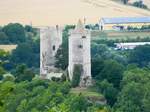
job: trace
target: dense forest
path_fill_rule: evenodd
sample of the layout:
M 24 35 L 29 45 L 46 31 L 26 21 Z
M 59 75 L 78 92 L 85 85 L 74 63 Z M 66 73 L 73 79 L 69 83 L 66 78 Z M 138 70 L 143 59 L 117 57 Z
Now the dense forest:
M 139 46 L 132 50 L 117 50 L 113 49 L 114 43 L 120 41 L 118 40 L 93 40 L 91 43 L 92 67 L 92 71 L 93 85 L 88 89 L 90 90 L 100 95 L 95 98 L 100 97 L 104 97 L 104 103 L 100 103 L 92 101 L 89 96 L 81 93 L 77 94 L 71 92 L 73 87 L 75 87 L 78 79 L 76 76 L 71 83 L 67 78 L 67 74 L 66 76 L 59 79 L 49 80 L 41 80 L 39 76 L 40 49 L 40 45 L 39 34 L 38 29 L 33 28 L 30 26 L 24 26 L 18 23 L 12 24 L 12 23 L 7 25 L 0 28 L 0 44 L 18 44 L 17 48 L 10 53 L 0 49 L 0 112 L 149 112 L 150 108 L 150 45 Z M 56 55 L 57 60 L 55 66 L 65 71 L 66 71 L 68 64 L 68 44 L 69 30 L 74 28 L 76 26 L 68 25 L 64 28 L 63 35 L 63 42 L 58 51 Z M 120 40 L 125 42 L 136 41 L 149 41 L 149 38 L 141 39 L 139 37 L 136 39 Z M 76 71 L 77 76 L 79 68 L 78 67 Z

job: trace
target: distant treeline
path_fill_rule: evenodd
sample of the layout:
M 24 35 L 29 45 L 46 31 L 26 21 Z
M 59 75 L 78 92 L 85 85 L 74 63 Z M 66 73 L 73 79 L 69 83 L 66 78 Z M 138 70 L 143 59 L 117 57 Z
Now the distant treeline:
M 18 23 L 11 23 L 2 27 L 0 27 L 0 44 L 17 44 L 27 41 L 31 36 L 32 35 L 36 35 L 36 30 L 32 28 L 32 27 L 28 25 L 24 26 Z
M 142 30 L 146 31 L 150 31 L 150 25 L 143 25 L 143 26 L 139 28 L 137 27 L 128 26 L 127 29 L 127 30 L 132 31 L 144 31 Z
M 147 5 L 144 4 L 142 0 L 138 0 L 140 1 L 136 1 L 131 4 L 132 6 L 145 9 L 148 9 Z M 124 3 L 122 4 L 126 4 L 124 5 L 128 4 L 129 0 L 120 0 Z

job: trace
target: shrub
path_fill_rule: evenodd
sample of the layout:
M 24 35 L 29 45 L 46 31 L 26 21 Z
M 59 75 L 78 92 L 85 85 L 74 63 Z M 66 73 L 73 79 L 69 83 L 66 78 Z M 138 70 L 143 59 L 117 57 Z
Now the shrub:
M 148 8 L 145 4 L 144 5 L 142 1 L 137 1 L 133 3 L 133 6 L 145 9 L 149 9 Z
M 80 65 L 74 65 L 74 68 L 72 82 L 72 87 L 75 87 L 79 86 L 81 74 L 82 72 L 82 65 L 78 64 Z

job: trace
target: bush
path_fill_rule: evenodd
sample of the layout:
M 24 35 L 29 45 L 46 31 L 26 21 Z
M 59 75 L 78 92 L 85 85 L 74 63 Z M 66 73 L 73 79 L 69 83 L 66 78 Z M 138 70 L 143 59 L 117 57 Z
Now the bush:
M 15 77 L 13 75 L 9 74 L 5 74 L 3 80 L 4 81 L 15 81 Z
M 102 93 L 103 93 L 103 94 L 107 100 L 107 103 L 112 106 L 114 105 L 117 100 L 118 90 L 112 86 L 114 85 L 110 83 L 106 80 L 102 80 L 104 81 L 98 82 L 97 81 L 96 86 L 99 92 Z
M 100 73 L 96 76 L 96 80 L 100 80 L 101 81 L 106 79 L 109 83 L 112 83 L 114 87 L 119 88 L 121 80 L 122 80 L 124 70 L 124 66 L 121 64 L 113 60 L 107 60 L 104 62 L 104 66 Z
M 121 1 L 125 4 L 127 4 L 129 0 L 123 0 Z
M 150 61 L 150 45 L 145 45 L 143 46 L 138 46 L 130 53 L 129 57 L 130 63 L 134 63 L 141 67 L 144 67 L 149 65 Z
M 145 4 L 144 5 L 142 1 L 137 1 L 133 3 L 133 6 L 145 9 L 149 9 L 148 8 Z
M 3 78 L 3 76 L 6 72 L 3 67 L 0 67 L 0 80 L 4 79 Z
M 127 28 L 128 31 L 137 31 L 150 30 L 150 25 L 142 25 L 140 28 L 129 26 Z
M 0 32 L 0 44 L 9 44 L 10 42 L 8 37 L 4 32 Z

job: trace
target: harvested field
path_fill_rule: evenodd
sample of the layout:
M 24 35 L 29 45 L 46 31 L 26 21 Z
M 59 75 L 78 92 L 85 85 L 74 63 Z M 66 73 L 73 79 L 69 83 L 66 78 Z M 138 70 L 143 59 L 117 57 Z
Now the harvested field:
M 68 24 L 76 24 L 77 20 L 80 18 L 87 18 L 87 23 L 96 23 L 102 17 L 121 17 L 146 16 L 150 16 L 150 12 L 146 10 L 141 9 L 130 6 L 126 6 L 122 4 L 120 4 L 110 0 L 25 0 L 1 0 L 0 3 L 0 23 L 1 25 L 6 24 L 12 22 L 20 22 L 25 24 L 29 24 L 31 21 L 34 26 L 48 25 L 52 25 L 61 24 L 61 25 Z M 149 3 L 149 0 L 146 1 Z
M 11 52 L 12 50 L 16 49 L 17 45 L 0 45 L 0 49 L 1 49 L 7 52 Z

